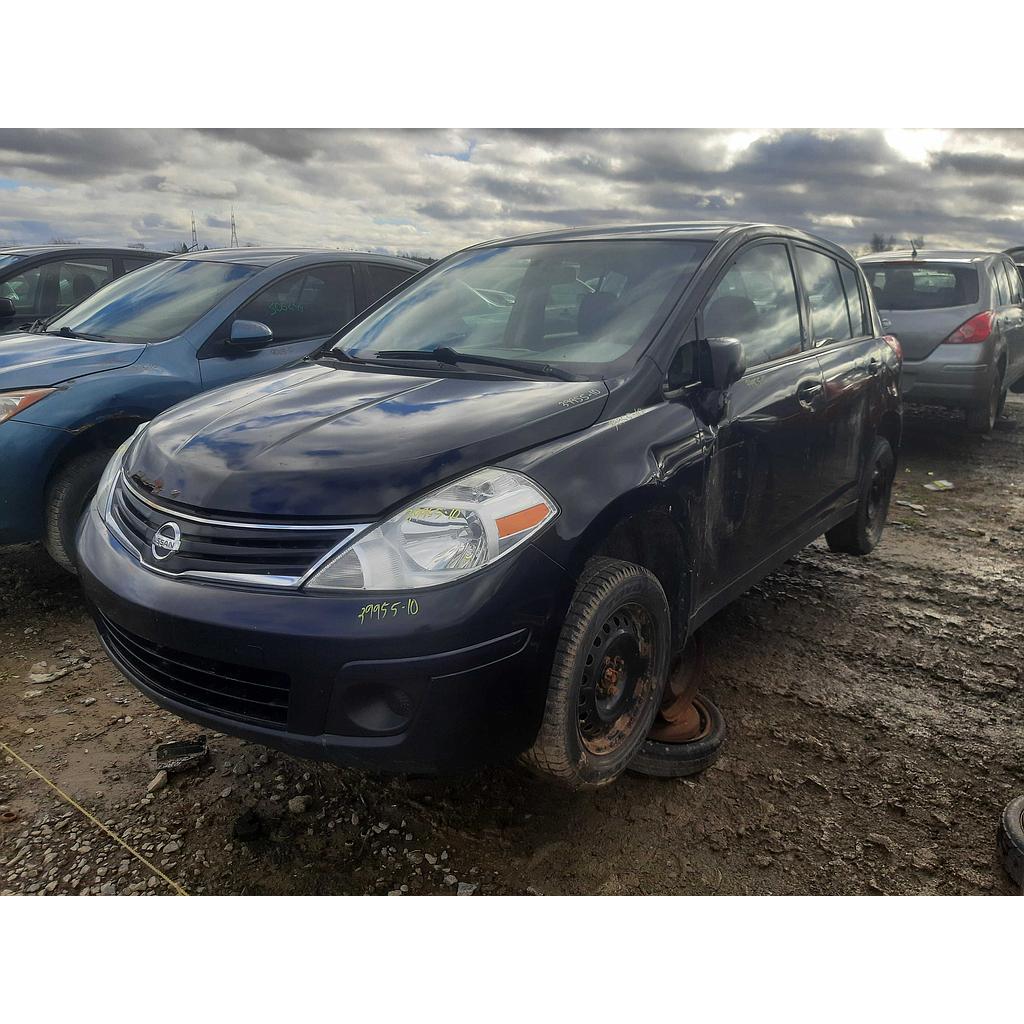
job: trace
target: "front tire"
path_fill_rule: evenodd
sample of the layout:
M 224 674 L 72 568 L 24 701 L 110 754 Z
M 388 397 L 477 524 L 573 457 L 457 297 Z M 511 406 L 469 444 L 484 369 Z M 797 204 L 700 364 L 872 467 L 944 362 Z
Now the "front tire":
M 671 645 L 671 624 L 668 602 L 658 579 L 643 567 L 615 559 L 595 558 L 586 565 L 562 627 L 552 667 L 542 724 L 532 748 L 524 754 L 524 761 L 535 771 L 577 790 L 609 784 L 626 769 L 645 740 L 656 715 L 668 670 Z
M 895 473 L 895 458 L 889 443 L 885 438 L 877 438 L 871 453 L 860 497 L 855 512 L 848 518 L 826 532 L 825 537 L 831 551 L 862 556 L 871 552 L 881 539 L 890 504 L 892 485 Z
M 102 449 L 88 452 L 73 459 L 60 468 L 49 481 L 45 493 L 45 518 L 44 547 L 57 564 L 73 575 L 77 575 L 77 559 L 75 547 L 75 534 L 80 520 L 94 494 L 102 473 L 113 454 L 113 450 Z

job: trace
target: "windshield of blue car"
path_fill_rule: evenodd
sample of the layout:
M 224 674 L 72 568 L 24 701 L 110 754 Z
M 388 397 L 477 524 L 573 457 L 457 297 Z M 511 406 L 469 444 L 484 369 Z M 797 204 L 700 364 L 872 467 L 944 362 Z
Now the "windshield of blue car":
M 710 249 L 709 241 L 658 240 L 569 241 L 499 246 L 468 251 L 447 261 L 403 290 L 337 339 L 333 348 L 358 359 L 401 359 L 400 353 L 426 353 L 439 348 L 462 354 L 559 367 L 582 376 L 602 376 L 635 363 Z
M 46 325 L 47 333 L 65 333 L 118 342 L 159 342 L 175 337 L 187 329 L 245 280 L 258 272 L 260 268 L 229 262 L 169 259 L 151 264 L 107 285 Z

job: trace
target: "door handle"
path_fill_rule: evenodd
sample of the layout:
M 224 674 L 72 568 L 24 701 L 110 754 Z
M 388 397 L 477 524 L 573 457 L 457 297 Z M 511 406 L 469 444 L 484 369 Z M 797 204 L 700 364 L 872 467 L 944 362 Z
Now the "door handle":
M 813 401 L 824 389 L 823 385 L 820 381 L 808 380 L 801 382 L 797 389 L 797 401 L 803 407 L 808 409 L 813 408 Z

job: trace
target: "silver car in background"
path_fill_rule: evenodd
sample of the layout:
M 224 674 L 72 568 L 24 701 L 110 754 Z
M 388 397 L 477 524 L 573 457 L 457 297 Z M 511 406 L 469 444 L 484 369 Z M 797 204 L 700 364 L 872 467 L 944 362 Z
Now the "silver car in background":
M 987 432 L 993 428 L 1003 406 L 1008 388 L 1024 379 L 1024 302 L 1022 280 L 1012 260 L 1003 253 L 952 251 L 884 252 L 860 259 L 886 330 L 897 337 L 903 350 L 902 391 L 905 400 L 965 409 L 969 430 Z

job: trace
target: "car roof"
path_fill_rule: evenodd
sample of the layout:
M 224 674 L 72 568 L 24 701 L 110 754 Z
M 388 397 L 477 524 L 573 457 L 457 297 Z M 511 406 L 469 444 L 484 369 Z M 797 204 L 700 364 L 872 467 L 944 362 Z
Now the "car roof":
M 97 253 L 108 253 L 113 255 L 132 256 L 152 256 L 158 258 L 165 258 L 168 253 L 130 247 L 122 247 L 98 245 L 58 244 L 31 246 L 8 246 L 0 247 L 0 255 L 18 255 L 26 257 L 51 255 Z
M 969 250 L 919 250 L 915 252 L 911 250 L 897 250 L 867 255 L 859 258 L 859 262 L 863 263 L 908 262 L 939 262 L 950 263 L 957 262 L 966 263 L 979 262 L 1002 254 L 993 252 Z
M 853 259 L 846 250 L 829 240 L 795 228 L 770 223 L 723 221 L 691 221 L 589 226 L 556 230 L 493 240 L 471 248 L 480 248 L 501 245 L 533 244 L 551 242 L 606 240 L 683 240 L 720 242 L 737 237 L 741 240 L 763 236 L 776 236 L 805 241 L 824 247 L 849 259 Z
M 326 259 L 330 261 L 353 261 L 385 263 L 417 270 L 423 270 L 423 264 L 414 260 L 401 257 L 388 256 L 383 254 L 332 249 L 297 247 L 247 247 L 241 248 L 203 250 L 171 256 L 171 259 L 229 263 L 268 267 L 284 261 L 307 258 Z

